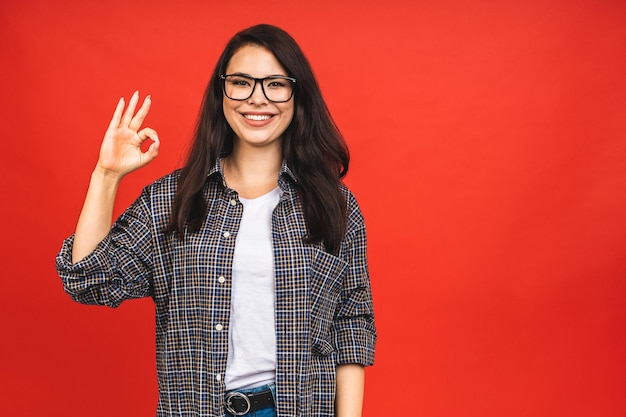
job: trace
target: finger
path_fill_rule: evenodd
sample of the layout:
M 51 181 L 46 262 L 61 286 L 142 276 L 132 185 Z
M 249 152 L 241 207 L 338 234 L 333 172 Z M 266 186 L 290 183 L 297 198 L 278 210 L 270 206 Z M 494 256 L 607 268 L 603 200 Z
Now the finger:
M 111 120 L 109 125 L 109 129 L 116 128 L 119 126 L 122 114 L 124 107 L 124 99 L 125 98 L 121 97 L 117 104 Z
M 150 145 L 146 151 L 141 154 L 141 158 L 140 165 L 144 166 L 152 161 L 158 155 L 158 151 L 160 146 L 160 141 L 157 132 L 150 128 L 146 128 L 137 133 L 141 140 L 142 138 L 142 142 L 149 138 L 153 141 Z
M 120 126 L 124 127 L 129 125 L 135 111 L 136 106 L 138 101 L 138 97 L 139 95 L 138 91 L 135 91 L 131 97 L 127 108 L 123 115 L 123 116 L 121 120 Z
M 128 127 L 132 130 L 138 130 L 143 122 L 148 113 L 151 106 L 151 97 L 149 94 L 144 100 L 142 105 L 135 116 L 131 120 Z
M 149 147 L 144 154 L 146 161 L 146 163 L 148 163 L 154 159 L 158 155 L 158 151 L 160 146 L 160 142 L 157 138 Z
M 144 141 L 148 139 L 148 138 L 155 142 L 159 142 L 158 136 L 157 132 L 153 129 L 146 127 L 138 132 L 137 135 L 139 142 L 137 145 L 141 145 Z

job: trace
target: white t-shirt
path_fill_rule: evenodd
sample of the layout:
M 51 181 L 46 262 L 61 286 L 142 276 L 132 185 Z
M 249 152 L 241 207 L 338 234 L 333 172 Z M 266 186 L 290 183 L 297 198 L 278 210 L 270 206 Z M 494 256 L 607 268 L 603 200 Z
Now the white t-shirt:
M 229 327 L 229 344 L 225 382 L 227 390 L 255 387 L 275 381 L 276 359 L 275 308 L 275 285 L 271 225 L 272 214 L 280 199 L 281 192 L 279 188 L 252 200 L 239 197 L 244 209 L 235 245 L 232 276 L 231 311 Z

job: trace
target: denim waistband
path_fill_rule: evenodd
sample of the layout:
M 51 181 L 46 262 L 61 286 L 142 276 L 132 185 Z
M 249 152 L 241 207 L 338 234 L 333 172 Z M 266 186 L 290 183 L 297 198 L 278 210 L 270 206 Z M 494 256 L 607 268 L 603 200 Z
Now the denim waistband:
M 244 394 L 252 394 L 257 392 L 261 392 L 265 390 L 270 389 L 273 395 L 275 396 L 275 383 L 270 383 L 258 387 L 242 389 L 234 389 L 226 391 L 226 395 L 227 394 L 231 392 L 236 392 Z

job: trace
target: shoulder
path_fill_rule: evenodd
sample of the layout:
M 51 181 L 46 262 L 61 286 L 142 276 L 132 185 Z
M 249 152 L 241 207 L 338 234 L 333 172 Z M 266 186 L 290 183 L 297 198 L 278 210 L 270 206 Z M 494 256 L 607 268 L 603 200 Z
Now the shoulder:
M 347 224 L 346 233 L 346 237 L 349 237 L 351 234 L 356 233 L 365 229 L 365 221 L 359 204 L 353 192 L 343 183 L 341 183 L 340 189 L 346 201 L 347 207 L 346 220 Z
M 347 210 L 348 220 L 350 220 L 350 217 L 363 218 L 359 204 L 353 192 L 343 183 L 341 183 L 340 189 L 346 201 L 347 206 Z
M 144 212 L 144 216 L 154 217 L 160 214 L 167 216 L 170 211 L 176 192 L 180 170 L 176 170 L 156 180 L 143 188 L 141 193 L 129 209 L 132 211 L 139 211 Z
M 177 188 L 181 170 L 178 169 L 156 180 L 150 184 L 144 187 L 142 194 L 146 196 L 162 198 L 174 197 Z
M 151 183 L 145 188 L 153 190 L 158 191 L 171 188 L 176 188 L 180 175 L 181 169 L 178 169 L 165 175 Z
M 341 189 L 346 201 L 347 206 L 346 221 L 346 229 L 340 251 L 340 257 L 353 261 L 357 259 L 361 259 L 360 263 L 366 265 L 366 261 L 361 260 L 366 259 L 367 255 L 366 249 L 367 241 L 367 234 L 365 220 L 358 202 L 353 192 L 343 183 Z

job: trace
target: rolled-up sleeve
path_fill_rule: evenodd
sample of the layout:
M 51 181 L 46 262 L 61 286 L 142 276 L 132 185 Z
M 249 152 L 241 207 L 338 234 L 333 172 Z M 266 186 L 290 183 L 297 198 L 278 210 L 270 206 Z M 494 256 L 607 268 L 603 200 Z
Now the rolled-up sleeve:
M 152 236 L 147 193 L 145 189 L 141 196 L 116 220 L 109 233 L 97 246 L 93 252 L 77 263 L 72 264 L 72 248 L 74 240 L 73 235 L 65 240 L 56 259 L 56 267 L 66 292 L 77 302 L 115 307 L 119 306 L 124 300 L 143 297 L 151 295 L 151 280 Z
M 336 311 L 333 327 L 334 341 L 337 353 L 337 364 L 344 364 L 353 363 L 368 366 L 373 364 L 375 347 L 377 336 L 374 320 L 374 315 L 371 288 L 367 258 L 367 241 L 365 225 L 361 212 L 354 198 L 350 194 L 348 218 L 348 227 L 343 249 L 348 266 L 344 277 L 340 303 Z

